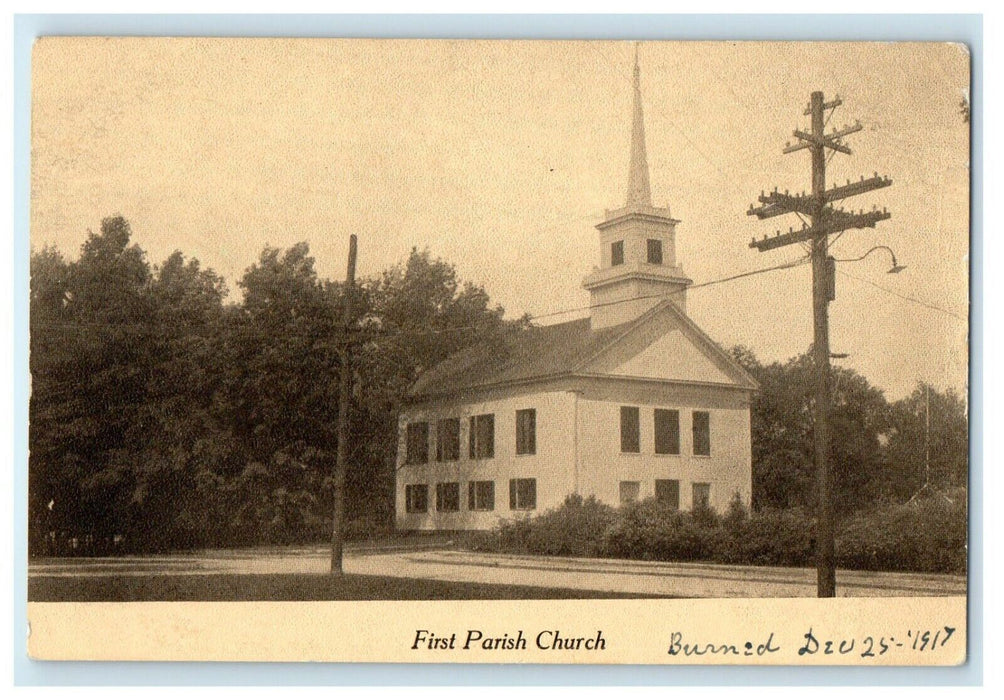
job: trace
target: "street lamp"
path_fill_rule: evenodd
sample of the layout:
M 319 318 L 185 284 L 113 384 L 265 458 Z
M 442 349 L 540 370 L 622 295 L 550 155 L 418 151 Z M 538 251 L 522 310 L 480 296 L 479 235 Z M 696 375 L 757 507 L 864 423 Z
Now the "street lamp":
M 886 272 L 889 274 L 896 274 L 907 268 L 906 265 L 897 265 L 896 256 L 890 247 L 884 245 L 880 245 L 872 248 L 858 258 L 844 259 L 835 259 L 835 262 L 854 262 L 862 260 L 876 250 L 883 250 L 888 251 L 892 259 L 892 267 Z

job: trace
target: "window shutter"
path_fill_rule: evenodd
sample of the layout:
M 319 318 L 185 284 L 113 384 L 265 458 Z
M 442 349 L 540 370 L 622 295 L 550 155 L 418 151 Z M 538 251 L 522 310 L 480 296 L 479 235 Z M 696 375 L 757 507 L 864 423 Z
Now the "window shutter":
M 709 412 L 703 411 L 695 411 L 693 414 L 693 453 L 696 455 L 709 456 L 711 453 L 710 436 L 710 416 Z
M 536 454 L 535 421 L 536 413 L 535 409 L 521 409 L 516 412 L 516 454 L 521 455 Z
M 530 409 L 527 413 L 527 439 L 528 453 L 532 454 L 536 454 L 536 414 L 535 409 Z
M 517 505 L 517 480 L 509 480 L 509 494 L 510 508 L 511 510 L 516 509 Z
M 525 414 L 524 410 L 517 410 L 516 415 L 516 454 L 519 455 L 524 453 L 525 449 L 526 437 Z
M 440 462 L 444 461 L 444 436 L 443 421 L 441 420 L 436 423 L 436 461 Z
M 484 434 L 481 438 L 483 441 L 482 455 L 487 458 L 494 458 L 494 414 L 489 414 L 482 417 L 482 421 L 484 425 Z
M 639 415 L 639 407 L 622 406 L 620 410 L 621 446 L 621 451 L 628 453 L 638 453 L 640 450 Z

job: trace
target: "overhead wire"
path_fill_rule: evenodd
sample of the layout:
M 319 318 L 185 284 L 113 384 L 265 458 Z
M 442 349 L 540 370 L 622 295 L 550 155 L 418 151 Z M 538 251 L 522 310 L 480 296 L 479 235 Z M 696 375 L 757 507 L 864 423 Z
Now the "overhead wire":
M 842 275 L 869 285 L 886 293 L 906 301 L 914 303 L 927 308 L 947 315 L 962 321 L 967 321 L 967 318 L 951 311 L 917 298 L 907 295 L 902 294 L 864 278 L 843 271 L 838 269 L 837 272 Z

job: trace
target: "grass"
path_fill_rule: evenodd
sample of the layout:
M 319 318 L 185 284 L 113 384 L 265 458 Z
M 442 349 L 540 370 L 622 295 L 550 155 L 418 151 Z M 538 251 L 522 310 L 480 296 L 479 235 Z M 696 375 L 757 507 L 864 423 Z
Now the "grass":
M 308 601 L 331 600 L 473 600 L 647 598 L 656 596 L 529 586 L 460 582 L 349 574 L 338 578 L 322 574 L 208 574 L 202 575 L 57 576 L 31 576 L 28 582 L 28 600 L 38 602 L 221 601 Z

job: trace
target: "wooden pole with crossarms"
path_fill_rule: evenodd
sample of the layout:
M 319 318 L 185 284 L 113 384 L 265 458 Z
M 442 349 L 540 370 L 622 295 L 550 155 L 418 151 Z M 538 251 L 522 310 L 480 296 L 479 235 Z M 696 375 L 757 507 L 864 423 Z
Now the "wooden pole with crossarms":
M 828 303 L 835 298 L 835 260 L 828 254 L 829 236 L 851 229 L 874 228 L 878 222 L 891 217 L 886 210 L 846 211 L 835 203 L 856 195 L 891 185 L 893 181 L 878 174 L 826 190 L 825 174 L 828 150 L 850 155 L 852 151 L 842 142 L 845 137 L 862 129 L 861 122 L 825 133 L 826 112 L 834 110 L 842 104 L 839 97 L 829 102 L 824 101 L 823 92 L 817 91 L 811 94 L 811 101 L 804 114 L 811 117 L 811 132 L 795 129 L 796 144 L 788 143 L 782 152 L 786 154 L 809 149 L 812 163 L 812 191 L 793 194 L 776 190 L 760 195 L 757 208 L 751 204 L 747 213 L 761 220 L 787 214 L 797 214 L 804 221 L 801 228 L 751 241 L 750 246 L 764 252 L 789 245 L 807 242 L 811 244 L 814 332 L 813 352 L 814 378 L 814 447 L 818 486 L 816 545 L 818 597 L 835 597 L 835 540 L 832 496 L 832 477 L 829 457 L 830 441 L 829 419 L 831 398 L 830 385 L 830 356 L 828 330 Z

